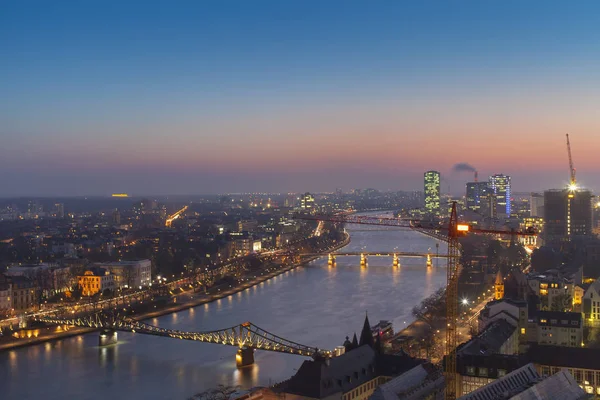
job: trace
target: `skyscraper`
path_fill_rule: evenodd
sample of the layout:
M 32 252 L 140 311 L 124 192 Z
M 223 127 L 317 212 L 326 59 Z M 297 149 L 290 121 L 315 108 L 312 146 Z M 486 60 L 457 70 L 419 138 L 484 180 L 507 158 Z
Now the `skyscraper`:
M 474 211 L 485 216 L 489 216 L 489 192 L 490 190 L 488 182 L 468 182 L 466 185 L 466 205 L 467 209 Z
M 496 213 L 499 217 L 509 217 L 511 213 L 512 209 L 511 204 L 511 177 L 501 174 L 497 174 L 490 177 L 489 185 L 496 199 L 495 203 Z
M 64 204 L 62 203 L 56 203 L 55 206 L 55 214 L 56 218 L 64 218 Z
M 543 217 L 544 213 L 544 195 L 542 194 L 537 193 L 533 193 L 531 194 L 530 205 L 530 216 L 533 217 Z
M 544 192 L 544 238 L 547 243 L 555 243 L 569 240 L 575 237 L 588 236 L 592 234 L 592 197 L 590 191 L 578 189 L 574 193 L 566 189 L 560 190 L 550 190 Z
M 304 210 L 311 210 L 314 208 L 315 204 L 315 199 L 313 195 L 308 192 L 304 193 L 306 194 L 301 195 L 300 200 L 300 208 Z
M 425 212 L 430 215 L 439 216 L 440 214 L 440 173 L 437 171 L 427 171 L 424 175 L 424 203 Z

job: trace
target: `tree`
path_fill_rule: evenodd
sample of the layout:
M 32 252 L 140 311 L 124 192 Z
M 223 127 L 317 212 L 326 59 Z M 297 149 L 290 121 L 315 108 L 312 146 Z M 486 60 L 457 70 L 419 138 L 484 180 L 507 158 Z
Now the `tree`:
M 535 250 L 534 250 L 531 256 L 531 266 L 534 271 L 539 272 L 543 272 L 549 269 L 556 268 L 559 264 L 559 257 L 553 249 L 549 247 L 544 246 L 540 248 Z
M 425 299 L 418 305 L 413 308 L 412 313 L 415 318 L 424 322 L 431 326 L 437 319 L 445 315 L 445 288 L 442 287 Z
M 196 394 L 188 398 L 188 400 L 226 400 L 230 399 L 232 395 L 240 389 L 239 386 L 231 386 L 219 384 L 216 388 L 209 389 L 202 392 Z
M 550 311 L 557 311 L 561 312 L 570 311 L 572 307 L 572 300 L 571 296 L 566 293 L 554 297 L 550 305 Z

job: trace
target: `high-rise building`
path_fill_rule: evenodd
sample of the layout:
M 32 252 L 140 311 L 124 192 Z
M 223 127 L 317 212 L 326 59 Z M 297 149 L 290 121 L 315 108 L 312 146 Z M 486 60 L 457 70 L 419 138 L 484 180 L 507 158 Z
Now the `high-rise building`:
M 427 214 L 431 215 L 440 216 L 440 173 L 437 171 L 427 171 L 424 175 L 424 209 Z
M 35 218 L 39 218 L 43 212 L 43 208 L 41 204 L 36 200 L 32 200 L 28 202 L 27 213 L 27 218 L 33 219 Z
M 466 185 L 466 205 L 467 209 L 477 212 L 485 216 L 489 216 L 489 192 L 490 190 L 488 182 L 468 182 Z
M 544 213 L 544 195 L 542 194 L 537 193 L 533 193 L 531 194 L 530 205 L 530 216 L 533 217 L 543 217 Z
M 55 214 L 56 218 L 64 218 L 64 204 L 62 203 L 56 203 L 55 206 Z
M 315 200 L 313 195 L 308 192 L 306 192 L 306 193 L 300 196 L 300 208 L 304 210 L 311 210 L 314 208 L 314 204 Z
M 490 177 L 489 185 L 496 199 L 495 203 L 496 213 L 499 217 L 510 217 L 512 208 L 511 205 L 511 177 L 501 174 L 497 174 Z
M 113 211 L 112 218 L 112 223 L 115 225 L 120 225 L 121 223 L 121 215 L 118 209 L 116 209 Z
M 574 192 L 566 189 L 560 190 L 550 190 L 544 192 L 544 238 L 546 243 L 553 243 L 567 241 L 575 237 L 588 236 L 592 234 L 592 196 L 589 191 L 579 189 Z

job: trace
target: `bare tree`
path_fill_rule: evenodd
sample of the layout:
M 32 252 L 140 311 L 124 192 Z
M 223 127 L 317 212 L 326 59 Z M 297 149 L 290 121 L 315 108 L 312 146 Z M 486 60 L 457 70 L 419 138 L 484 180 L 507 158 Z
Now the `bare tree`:
M 415 318 L 424 322 L 431 326 L 437 320 L 445 314 L 445 288 L 441 288 L 425 299 L 418 305 L 413 308 L 412 313 Z
M 550 307 L 550 311 L 557 311 L 561 312 L 570 311 L 572 307 L 572 298 L 569 294 L 566 293 L 555 296 L 552 300 Z

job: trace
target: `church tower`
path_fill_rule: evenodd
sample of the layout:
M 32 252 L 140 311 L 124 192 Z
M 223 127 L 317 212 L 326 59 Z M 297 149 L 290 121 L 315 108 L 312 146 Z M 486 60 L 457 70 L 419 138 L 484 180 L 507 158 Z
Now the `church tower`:
M 375 342 L 373 336 L 373 335 L 369 321 L 367 315 L 365 315 L 365 319 L 362 331 L 361 332 L 359 342 L 359 346 L 368 345 L 372 348 L 376 347 L 375 346 Z
M 495 299 L 498 300 L 504 298 L 504 281 L 502 275 L 500 271 L 498 271 L 495 282 Z

